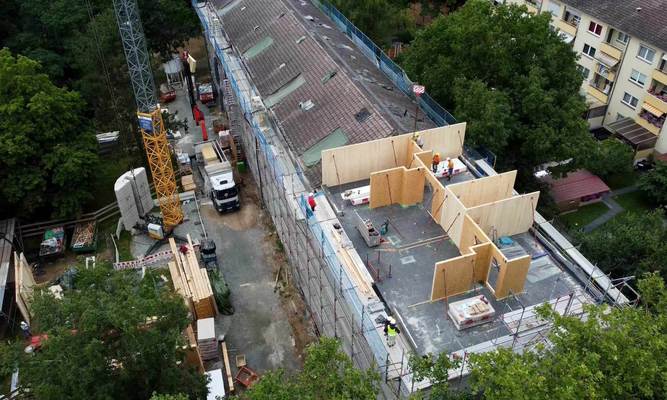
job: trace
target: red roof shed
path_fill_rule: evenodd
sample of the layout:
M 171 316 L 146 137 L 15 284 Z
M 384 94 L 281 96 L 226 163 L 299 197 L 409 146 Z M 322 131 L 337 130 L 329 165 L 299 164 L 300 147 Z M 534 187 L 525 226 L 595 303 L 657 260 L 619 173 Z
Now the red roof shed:
M 598 198 L 604 194 L 610 192 L 610 188 L 597 176 L 586 170 L 579 170 L 574 172 L 569 173 L 565 177 L 558 179 L 547 178 L 546 181 L 550 183 L 551 187 L 551 195 L 556 203 L 560 204 L 575 201 L 579 201 L 583 202 L 593 199 Z

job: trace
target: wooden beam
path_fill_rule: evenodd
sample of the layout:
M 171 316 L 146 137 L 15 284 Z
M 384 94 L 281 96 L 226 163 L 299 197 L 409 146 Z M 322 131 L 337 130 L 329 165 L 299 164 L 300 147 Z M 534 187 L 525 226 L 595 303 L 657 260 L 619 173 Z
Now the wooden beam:
M 221 341 L 221 346 L 222 350 L 226 376 L 227 376 L 228 384 L 230 392 L 234 393 L 234 384 L 229 360 L 228 353 L 225 341 L 223 341 L 222 343 Z

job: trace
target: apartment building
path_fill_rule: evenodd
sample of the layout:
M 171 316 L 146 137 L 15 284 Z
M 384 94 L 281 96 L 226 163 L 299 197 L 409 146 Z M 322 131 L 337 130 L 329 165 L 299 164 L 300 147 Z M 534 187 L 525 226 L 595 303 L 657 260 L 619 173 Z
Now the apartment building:
M 623 140 L 634 149 L 636 159 L 645 158 L 655 153 L 659 156 L 667 155 L 667 129 L 664 124 L 667 111 L 667 3 L 663 0 L 504 0 L 495 3 L 525 4 L 532 13 L 544 12 L 552 14 L 552 27 L 558 31 L 565 42 L 571 44 L 579 56 L 578 65 L 584 77 L 582 92 L 589 105 L 587 117 L 591 129 L 604 127 Z

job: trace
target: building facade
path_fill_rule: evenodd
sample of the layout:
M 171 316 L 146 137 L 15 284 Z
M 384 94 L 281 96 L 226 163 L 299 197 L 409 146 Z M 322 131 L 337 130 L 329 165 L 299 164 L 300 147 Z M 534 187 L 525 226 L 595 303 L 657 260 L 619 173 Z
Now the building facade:
M 531 13 L 551 13 L 551 24 L 565 42 L 571 44 L 578 57 L 578 67 L 584 77 L 581 91 L 590 107 L 586 117 L 592 130 L 603 126 L 635 149 L 635 159 L 645 158 L 653 154 L 659 156 L 667 154 L 667 129 L 664 124 L 667 111 L 667 20 L 664 0 L 629 0 L 621 2 L 609 0 L 592 1 L 576 0 L 503 0 L 495 3 L 526 5 Z

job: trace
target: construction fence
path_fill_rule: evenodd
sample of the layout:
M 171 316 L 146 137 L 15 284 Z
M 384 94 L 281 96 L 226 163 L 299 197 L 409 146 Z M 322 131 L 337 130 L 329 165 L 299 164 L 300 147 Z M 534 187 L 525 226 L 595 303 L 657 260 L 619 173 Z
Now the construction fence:
M 414 99 L 415 97 L 412 88 L 415 82 L 411 81 L 403 69 L 386 55 L 384 51 L 379 47 L 350 21 L 337 9 L 328 0 L 311 0 L 311 2 L 330 18 L 342 32 L 344 32 L 366 57 L 370 60 L 404 93 Z M 443 126 L 456 123 L 456 119 L 445 109 L 432 98 L 428 93 L 423 93 L 417 100 L 422 111 L 433 121 L 439 126 Z
M 249 167 L 259 187 L 262 202 L 272 219 L 290 264 L 289 277 L 305 299 L 311 319 L 319 334 L 340 339 L 344 350 L 358 367 L 363 369 L 376 368 L 383 378 L 382 393 L 386 399 L 408 395 L 406 391 L 394 377 L 399 376 L 404 367 L 405 356 L 393 361 L 385 350 L 383 339 L 378 333 L 368 311 L 360 298 L 351 278 L 338 260 L 332 244 L 324 233 L 322 223 L 309 215 L 305 195 L 311 189 L 301 169 L 281 140 L 266 111 L 252 103 L 257 94 L 240 63 L 238 56 L 229 45 L 212 5 L 202 5 L 194 4 L 208 39 L 209 53 L 215 56 L 211 63 L 218 63 L 224 72 L 216 84 L 222 89 L 224 105 L 229 115 L 231 128 L 237 125 L 239 132 L 230 132 L 241 138 Z

